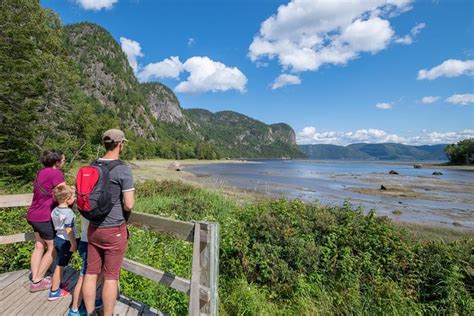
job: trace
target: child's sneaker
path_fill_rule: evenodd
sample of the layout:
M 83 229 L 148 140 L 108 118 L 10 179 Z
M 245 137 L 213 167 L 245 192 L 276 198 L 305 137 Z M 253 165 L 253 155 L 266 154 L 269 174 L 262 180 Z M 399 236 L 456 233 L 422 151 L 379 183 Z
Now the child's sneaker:
M 54 291 L 51 290 L 48 297 L 48 300 L 51 301 L 57 300 L 62 298 L 65 297 L 69 296 L 70 294 L 69 292 L 63 289 L 59 288 L 58 290 Z
M 81 313 L 81 311 L 79 310 L 75 311 L 74 312 L 72 308 L 69 308 L 67 316 L 78 316 L 87 315 L 87 313 Z
M 35 292 L 50 289 L 51 285 L 51 279 L 49 278 L 43 278 L 40 282 L 36 283 L 30 282 L 30 292 Z

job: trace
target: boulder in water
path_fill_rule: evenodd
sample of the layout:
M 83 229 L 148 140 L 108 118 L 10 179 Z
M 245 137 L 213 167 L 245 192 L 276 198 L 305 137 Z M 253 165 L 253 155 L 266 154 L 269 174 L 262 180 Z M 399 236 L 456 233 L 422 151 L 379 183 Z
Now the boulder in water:
M 438 171 L 435 171 L 431 174 L 434 175 L 443 175 L 443 173 Z
M 168 167 L 168 170 L 181 171 L 183 168 L 181 164 L 177 162 L 175 162 L 171 163 Z
M 398 172 L 394 170 L 390 170 L 389 173 L 390 174 L 394 175 L 398 175 L 399 173 Z
M 424 166 L 421 164 L 415 164 L 414 167 L 416 169 L 422 168 Z
M 381 185 L 380 190 L 387 190 L 387 188 L 383 185 Z

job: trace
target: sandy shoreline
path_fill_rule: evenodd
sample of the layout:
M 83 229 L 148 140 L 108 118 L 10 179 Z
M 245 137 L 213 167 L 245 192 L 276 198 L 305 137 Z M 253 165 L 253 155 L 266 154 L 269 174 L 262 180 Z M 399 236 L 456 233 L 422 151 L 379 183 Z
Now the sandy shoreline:
M 472 231 L 469 226 L 463 227 L 468 223 L 472 223 L 472 211 L 459 209 L 454 213 L 446 209 L 433 210 L 410 206 L 409 201 L 430 201 L 435 204 L 450 202 L 474 204 L 471 187 L 465 183 L 437 178 L 416 178 L 399 175 L 391 175 L 378 173 L 367 175 L 358 175 L 350 173 L 335 173 L 330 176 L 336 181 L 343 181 L 347 180 L 356 181 L 360 184 L 342 189 L 344 191 L 352 192 L 363 197 L 373 196 L 382 199 L 376 208 L 379 215 L 389 217 L 395 222 L 403 225 L 407 223 L 415 226 L 434 227 L 438 229 L 452 229 L 464 231 Z M 269 191 L 264 192 L 254 189 L 239 188 L 231 185 L 220 179 L 213 178 L 208 175 L 194 174 L 186 169 L 190 166 L 203 165 L 243 163 L 246 161 L 236 160 L 183 160 L 179 161 L 162 159 L 152 159 L 154 160 L 131 161 L 134 175 L 137 181 L 144 181 L 150 179 L 159 180 L 179 180 L 203 188 L 210 189 L 236 197 L 240 200 L 257 199 L 270 196 L 279 196 Z M 438 216 L 446 218 L 434 223 L 426 223 L 423 219 L 427 216 Z M 176 162 L 182 166 L 181 172 L 167 167 Z M 354 197 L 354 205 L 363 200 Z M 380 190 L 380 183 L 384 184 L 387 190 Z M 342 203 L 344 198 L 334 198 Z M 398 199 L 392 203 L 388 200 Z M 411 165 L 407 161 L 404 165 Z M 394 163 L 382 163 L 388 165 Z M 378 161 L 373 164 L 380 164 Z

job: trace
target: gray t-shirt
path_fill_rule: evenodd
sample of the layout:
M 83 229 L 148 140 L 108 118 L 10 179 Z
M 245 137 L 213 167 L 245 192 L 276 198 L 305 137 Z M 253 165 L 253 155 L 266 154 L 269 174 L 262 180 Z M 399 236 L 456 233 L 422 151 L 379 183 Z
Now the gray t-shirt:
M 109 175 L 111 182 L 111 188 L 112 202 L 115 202 L 114 206 L 104 220 L 100 221 L 90 221 L 90 225 L 93 225 L 97 227 L 110 227 L 119 226 L 125 222 L 123 207 L 123 192 L 134 191 L 134 183 L 132 174 L 131 170 L 129 166 L 124 164 L 125 165 L 119 165 L 112 169 Z M 106 162 L 109 160 L 103 159 L 98 160 Z
M 68 207 L 65 208 L 61 207 L 55 207 L 51 213 L 52 222 L 56 231 L 56 236 L 60 238 L 66 240 L 70 240 L 66 231 L 66 228 L 72 228 L 75 238 L 78 238 L 79 236 L 76 225 L 74 212 Z

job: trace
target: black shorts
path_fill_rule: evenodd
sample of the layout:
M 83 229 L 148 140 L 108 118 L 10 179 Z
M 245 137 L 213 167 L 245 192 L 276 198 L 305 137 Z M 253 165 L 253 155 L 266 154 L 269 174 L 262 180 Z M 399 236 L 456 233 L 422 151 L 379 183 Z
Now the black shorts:
M 28 222 L 33 228 L 34 232 L 37 232 L 42 239 L 45 240 L 54 240 L 55 236 L 55 230 L 52 221 L 44 222 L 34 222 L 28 221 Z

